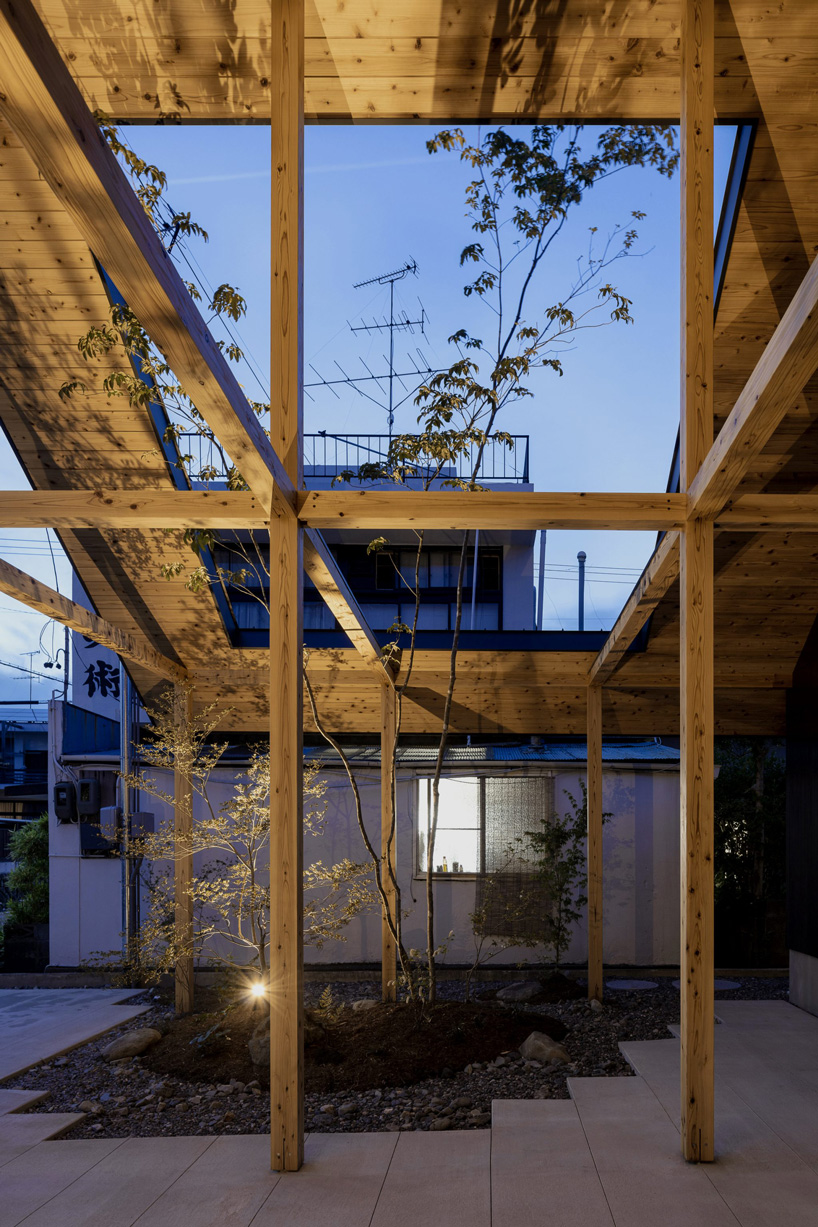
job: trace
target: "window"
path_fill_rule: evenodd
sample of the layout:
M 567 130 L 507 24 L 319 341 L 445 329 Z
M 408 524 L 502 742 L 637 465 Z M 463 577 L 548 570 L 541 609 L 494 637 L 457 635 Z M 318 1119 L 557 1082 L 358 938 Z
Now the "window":
M 396 582 L 396 574 L 394 558 L 390 552 L 377 552 L 375 556 L 375 587 L 379 590 L 393 590 Z
M 521 875 L 528 872 L 526 863 L 514 854 L 520 840 L 544 818 L 548 818 L 554 814 L 554 779 L 549 775 L 522 777 L 503 777 L 449 776 L 441 779 L 438 823 L 435 842 L 435 868 L 438 873 Z M 417 872 L 425 875 L 429 830 L 432 812 L 432 779 L 426 778 L 418 781 Z

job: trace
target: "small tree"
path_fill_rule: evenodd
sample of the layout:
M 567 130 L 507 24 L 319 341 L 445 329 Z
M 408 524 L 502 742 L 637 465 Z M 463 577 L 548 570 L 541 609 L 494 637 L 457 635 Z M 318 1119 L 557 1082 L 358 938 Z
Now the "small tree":
M 176 800 L 155 774 L 157 769 L 172 772 L 176 764 L 199 800 L 199 811 L 188 837 L 175 836 L 173 818 L 163 821 L 157 830 L 133 840 L 131 854 L 151 866 L 146 876 L 149 905 L 133 951 L 143 979 L 151 981 L 170 971 L 180 958 L 191 957 L 218 965 L 252 967 L 265 979 L 269 971 L 269 753 L 264 747 L 251 749 L 249 767 L 232 782 L 227 798 L 219 804 L 214 800 L 214 772 L 223 758 L 226 743 L 213 740 L 218 720 L 210 709 L 188 722 L 177 724 L 171 697 L 152 710 L 153 729 L 139 751 L 147 766 L 125 782 L 175 809 Z M 328 940 L 345 940 L 344 928 L 353 918 L 376 905 L 368 866 L 347 858 L 327 866 L 320 859 L 304 869 L 304 942 L 319 948 Z M 192 943 L 178 936 L 174 921 L 175 860 L 193 854 L 194 867 L 189 889 L 194 913 Z M 304 772 L 304 825 L 310 836 L 322 836 L 326 786 L 315 763 Z
M 532 918 L 537 915 L 540 892 L 532 884 L 520 883 L 519 875 L 515 873 L 515 890 L 510 893 L 506 879 L 507 869 L 502 869 L 487 876 L 481 886 L 480 897 L 469 917 L 474 945 L 474 958 L 467 971 L 465 985 L 465 1001 L 470 1001 L 472 979 L 478 969 L 510 949 L 535 949 L 542 944 L 543 935 L 532 926 Z M 509 866 L 519 867 L 520 855 L 514 850 L 509 857 Z
M 48 813 L 43 813 L 38 818 L 15 831 L 11 836 L 9 843 L 10 858 L 16 863 L 8 876 L 7 885 L 10 895 L 5 924 L 10 925 L 47 923 L 49 919 L 49 852 Z
M 565 791 L 571 809 L 561 816 L 555 813 L 542 819 L 537 829 L 526 832 L 521 844 L 522 858 L 530 864 L 533 876 L 541 885 L 548 901 L 543 920 L 542 945 L 553 954 L 553 971 L 558 972 L 564 954 L 569 945 L 574 927 L 581 917 L 583 908 L 586 904 L 587 868 L 586 842 L 587 832 L 587 786 L 581 779 L 582 799 L 580 803 L 573 795 Z M 610 818 L 611 814 L 603 814 L 603 822 Z

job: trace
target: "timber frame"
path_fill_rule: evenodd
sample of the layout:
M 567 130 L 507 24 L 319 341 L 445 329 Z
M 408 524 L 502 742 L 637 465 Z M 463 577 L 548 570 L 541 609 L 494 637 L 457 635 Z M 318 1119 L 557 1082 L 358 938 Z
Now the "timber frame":
M 383 748 L 383 858 L 391 866 L 396 854 L 389 820 L 394 678 L 321 533 L 352 529 L 640 529 L 662 536 L 604 645 L 549 653 L 527 644 L 490 650 L 464 642 L 453 725 L 460 733 L 582 732 L 588 747 L 589 994 L 603 994 L 602 839 L 602 734 L 680 732 L 682 765 L 682 1149 L 689 1161 L 713 1159 L 713 734 L 780 733 L 786 688 L 818 609 L 818 436 L 815 394 L 818 358 L 818 157 L 814 118 L 818 26 L 807 5 L 794 0 L 632 0 L 624 12 L 607 0 L 566 1 L 558 15 L 533 15 L 512 31 L 490 1 L 396 0 L 380 12 L 368 1 L 290 0 L 239 0 L 232 17 L 238 33 L 220 29 L 221 7 L 203 3 L 201 39 L 178 36 L 170 5 L 134 0 L 98 30 L 75 0 L 0 0 L 0 304 L 6 329 L 0 360 L 0 416 L 32 482 L 31 492 L 0 492 L 0 526 L 57 528 L 96 609 L 91 613 L 2 562 L 0 590 L 117 651 L 144 695 L 159 682 L 173 685 L 179 717 L 223 692 L 241 693 L 236 727 L 269 730 L 271 750 L 271 865 L 275 867 L 271 931 L 271 1161 L 274 1168 L 296 1170 L 303 1160 L 301 877 L 303 567 L 352 644 L 313 653 L 311 668 L 333 729 L 381 734 Z M 636 493 L 309 492 L 303 489 L 303 124 L 316 122 L 682 121 L 681 479 L 679 491 Z M 96 126 L 94 108 L 128 121 L 270 122 L 272 139 L 271 430 L 267 438 Z M 116 284 L 249 484 L 245 493 L 174 490 L 147 419 L 123 415 L 96 387 L 86 409 L 55 406 L 54 369 L 72 374 L 69 340 L 105 306 L 95 259 Z M 275 602 L 269 653 L 231 649 L 214 613 L 176 585 L 159 586 L 158 567 L 187 527 L 269 531 Z M 712 194 L 714 118 L 758 126 L 714 320 Z M 403 705 L 404 732 L 432 730 L 449 653 L 421 646 Z M 394 992 L 395 950 L 383 923 L 383 995 Z M 192 967 L 177 968 L 177 1007 L 192 1005 Z M 180 841 L 191 822 L 187 783 L 177 778 Z M 189 927 L 181 857 L 176 925 Z M 634 643 L 650 622 L 648 647 Z

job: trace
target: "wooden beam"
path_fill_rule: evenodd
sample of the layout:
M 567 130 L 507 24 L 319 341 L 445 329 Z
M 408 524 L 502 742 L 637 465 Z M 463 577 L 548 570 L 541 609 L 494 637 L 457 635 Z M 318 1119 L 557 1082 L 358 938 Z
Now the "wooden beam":
M 818 531 L 818 494 L 761 494 L 757 495 L 743 495 L 727 502 L 724 511 L 718 513 L 713 525 L 718 529 L 747 532 L 773 531 L 782 532 Z
M 391 672 L 385 667 L 382 657 L 380 644 L 366 622 L 365 618 L 340 569 L 320 534 L 313 530 L 305 530 L 304 535 L 304 568 L 326 603 L 359 654 L 376 673 L 380 681 L 391 687 L 395 685 Z
M 8 563 L 0 559 L 0 592 L 82 634 L 102 646 L 110 649 L 123 659 L 142 666 L 161 677 L 176 683 L 185 681 L 188 675 L 183 667 L 92 613 Z
M 681 538 L 680 593 L 681 923 L 681 1139 L 684 1158 L 696 1162 L 714 1160 L 714 1130 L 713 761 L 714 703 L 713 522 L 690 518 Z M 714 125 L 714 0 L 682 0 L 681 43 L 681 304 L 681 489 L 691 490 L 710 460 L 713 431 L 713 147 Z
M 397 830 L 395 800 L 394 750 L 395 746 L 397 707 L 394 685 L 382 685 L 381 690 L 381 863 L 382 879 L 386 901 L 382 917 L 382 1001 L 393 1003 L 396 999 L 397 965 L 397 949 L 394 937 L 388 921 L 394 923 L 396 895 L 395 891 Z
M 689 486 L 690 513 L 714 519 L 736 491 L 742 479 L 818 367 L 818 261 L 814 260 L 774 332 L 705 459 Z
M 254 493 L 217 491 L 170 491 L 166 489 L 128 490 L 0 491 L 0 527 L 28 528 L 49 527 L 56 529 L 94 528 L 187 529 L 262 529 L 268 527 L 270 515 Z
M 589 672 L 587 680 L 589 685 L 598 685 L 609 680 L 621 664 L 634 639 L 679 574 L 679 534 L 674 532 L 665 535 L 646 567 L 636 587 L 627 602 Z
M 162 350 L 172 370 L 255 494 L 279 514 L 288 514 L 294 500 L 294 485 L 274 451 L 228 363 L 215 342 L 116 159 L 109 148 L 59 52 L 30 0 L 0 0 L 0 109 L 62 205 L 155 344 Z
M 296 1171 L 302 1166 L 304 1150 L 303 987 L 303 785 L 302 682 L 304 530 L 291 514 L 272 519 L 270 530 L 270 769 L 270 1101 L 271 1167 L 278 1171 Z M 271 434 L 293 488 L 300 486 L 303 451 L 303 294 L 303 156 L 304 0 L 276 0 L 271 9 L 271 219 L 272 223 L 271 318 Z
M 174 793 L 174 867 L 175 935 L 178 949 L 184 952 L 177 958 L 174 971 L 175 993 L 175 1009 L 177 1014 L 191 1013 L 194 1005 L 193 908 L 192 881 L 193 874 L 192 827 L 193 790 L 189 766 L 184 763 L 182 755 L 177 754 L 174 763 L 173 789 Z M 192 692 L 188 685 L 175 685 L 174 690 L 174 712 L 177 732 L 180 742 L 186 738 L 192 716 Z
M 588 998 L 601 1001 L 603 997 L 603 876 L 602 726 L 602 712 L 603 694 L 601 686 L 588 686 L 587 691 L 587 877 L 588 973 Z
M 302 492 L 298 497 L 298 518 L 311 527 L 321 529 L 341 528 L 386 531 L 404 528 L 418 528 L 460 531 L 468 529 L 499 530 L 580 529 L 666 531 L 682 527 L 686 517 L 686 497 L 678 494 L 544 493 L 525 491 L 394 491 L 356 490 Z

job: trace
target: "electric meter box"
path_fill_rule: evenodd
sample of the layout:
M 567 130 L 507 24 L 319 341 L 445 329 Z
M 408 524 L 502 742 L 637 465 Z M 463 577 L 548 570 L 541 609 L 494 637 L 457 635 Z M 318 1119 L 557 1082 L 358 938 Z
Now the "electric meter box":
M 131 836 L 137 838 L 149 834 L 155 833 L 155 816 L 153 812 L 149 811 L 133 811 L 130 816 L 131 824 Z
M 119 806 L 109 806 L 100 808 L 99 819 L 100 832 L 103 838 L 111 844 L 115 844 L 119 842 L 121 835 L 122 812 Z
M 100 814 L 100 784 L 98 778 L 86 778 L 79 780 L 77 787 L 77 800 L 76 804 L 77 812 L 81 817 L 94 817 Z
M 69 823 L 77 820 L 76 793 L 74 784 L 69 781 L 59 782 L 54 786 L 53 801 L 54 813 L 59 823 Z

